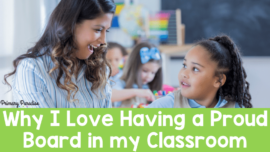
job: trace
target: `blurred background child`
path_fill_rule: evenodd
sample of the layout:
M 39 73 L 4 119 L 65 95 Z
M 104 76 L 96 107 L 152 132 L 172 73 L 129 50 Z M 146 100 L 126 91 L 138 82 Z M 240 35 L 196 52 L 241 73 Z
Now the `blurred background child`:
M 125 66 L 123 71 L 123 75 L 120 80 L 116 81 L 116 85 L 111 88 L 113 88 L 112 95 L 112 102 L 116 102 L 114 104 L 115 108 L 120 106 L 122 101 L 132 98 L 136 96 L 144 98 L 148 101 L 154 101 L 154 96 L 152 92 L 155 90 L 161 90 L 162 86 L 162 62 L 160 53 L 158 49 L 151 44 L 146 42 L 144 42 L 135 46 L 135 47 L 129 56 L 129 58 Z
M 128 52 L 126 50 L 123 46 L 117 43 L 112 42 L 108 42 L 108 50 L 106 56 L 106 58 L 111 65 L 112 71 L 111 78 L 109 79 L 113 80 L 111 84 L 113 85 L 113 82 L 117 81 L 122 75 L 123 73 L 122 69 L 128 56 Z

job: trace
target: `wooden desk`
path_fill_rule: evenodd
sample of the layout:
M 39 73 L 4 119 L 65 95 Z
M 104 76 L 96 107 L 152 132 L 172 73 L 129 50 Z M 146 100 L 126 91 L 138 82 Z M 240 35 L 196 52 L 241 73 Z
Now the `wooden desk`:
M 160 45 L 159 48 L 160 52 L 166 54 L 170 55 L 177 54 L 175 55 L 180 54 L 184 54 L 195 44 L 186 44 L 184 45 L 179 46 L 177 45 Z

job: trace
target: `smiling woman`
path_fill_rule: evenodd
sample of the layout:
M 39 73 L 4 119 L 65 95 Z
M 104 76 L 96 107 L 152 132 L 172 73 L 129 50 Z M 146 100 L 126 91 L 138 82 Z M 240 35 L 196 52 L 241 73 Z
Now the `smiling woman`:
M 76 25 L 75 30 L 75 39 L 78 46 L 78 50 L 76 53 L 77 58 L 81 59 L 85 59 L 89 57 L 95 51 L 92 49 L 96 49 L 101 46 L 101 45 L 106 43 L 105 41 L 106 31 L 107 33 L 110 26 L 113 15 L 108 13 L 109 14 L 104 14 L 98 18 L 93 20 L 85 20 L 81 23 Z
M 70 0 L 61 0 L 51 15 L 49 22 L 44 33 L 37 43 L 24 54 L 15 59 L 13 63 L 15 70 L 10 73 L 5 75 L 5 82 L 10 86 L 6 79 L 10 76 L 14 74 L 13 84 L 12 84 L 14 100 L 18 102 L 22 100 L 25 102 L 36 102 L 40 104 L 29 106 L 27 107 L 68 108 L 78 107 L 87 108 L 94 108 L 111 107 L 111 89 L 109 83 L 109 78 L 111 71 L 110 67 L 105 58 L 106 50 L 106 33 L 110 27 L 115 10 L 115 5 L 113 0 L 82 0 L 78 1 Z

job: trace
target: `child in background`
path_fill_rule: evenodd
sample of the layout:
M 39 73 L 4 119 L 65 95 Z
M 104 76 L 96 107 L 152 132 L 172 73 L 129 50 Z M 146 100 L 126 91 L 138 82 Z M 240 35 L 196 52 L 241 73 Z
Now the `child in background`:
M 112 73 L 110 79 L 114 81 L 111 81 L 112 85 L 114 85 L 113 82 L 116 82 L 121 77 L 123 73 L 122 69 L 125 61 L 128 55 L 128 54 L 125 48 L 119 44 L 118 43 L 110 42 L 108 44 L 108 50 L 106 56 L 106 58 L 111 65 L 112 71 Z
M 113 106 L 118 107 L 121 105 L 121 101 L 127 100 L 137 96 L 138 97 L 144 98 L 148 101 L 154 101 L 154 96 L 152 92 L 155 90 L 161 90 L 162 86 L 162 71 L 161 64 L 162 66 L 161 56 L 159 50 L 151 44 L 145 42 L 137 45 L 135 47 L 129 56 L 129 58 L 125 66 L 123 71 L 123 75 L 119 81 L 116 81 L 116 85 L 111 87 L 113 88 L 112 95 L 112 102 L 115 102 Z
M 187 53 L 184 60 L 183 67 L 180 71 L 178 76 L 180 87 L 181 89 L 155 101 L 146 108 L 239 108 L 241 107 L 252 108 L 251 100 L 251 96 L 249 92 L 249 84 L 246 80 L 247 75 L 243 66 L 239 50 L 231 39 L 227 36 L 216 36 L 218 37 L 200 41 Z

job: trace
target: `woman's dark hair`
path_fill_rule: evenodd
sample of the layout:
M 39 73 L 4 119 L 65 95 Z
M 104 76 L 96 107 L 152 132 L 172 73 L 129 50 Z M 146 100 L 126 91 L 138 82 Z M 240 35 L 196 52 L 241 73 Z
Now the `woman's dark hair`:
M 143 64 L 142 64 L 140 56 L 140 49 L 144 47 L 146 47 L 150 49 L 155 46 L 151 44 L 146 42 L 143 42 L 136 45 L 129 56 L 130 56 L 123 70 L 123 76 L 120 78 L 125 81 L 126 85 L 125 89 L 126 88 L 132 88 L 134 83 L 138 85 L 138 88 L 142 88 L 142 82 L 140 74 L 141 69 Z M 152 59 L 148 62 L 155 62 L 159 64 L 160 66 L 160 67 L 155 76 L 153 80 L 148 84 L 150 89 L 150 90 L 154 91 L 155 90 L 161 90 L 162 88 L 163 81 L 162 72 L 162 59 L 158 60 L 154 60 Z
M 196 45 L 199 45 L 205 48 L 211 55 L 211 59 L 217 63 L 216 76 L 219 76 L 221 81 L 221 79 L 223 74 L 227 75 L 226 76 L 226 81 L 223 86 L 220 87 L 218 92 L 217 95 L 221 97 L 231 101 L 235 101 L 237 103 L 242 107 L 243 106 L 247 108 L 252 108 L 251 100 L 251 96 L 249 92 L 249 84 L 246 80 L 247 75 L 246 74 L 241 57 L 240 52 L 236 45 L 235 44 L 231 39 L 231 38 L 225 35 L 221 35 L 223 36 L 217 36 L 213 38 L 211 38 L 207 40 L 202 40 L 196 43 Z
M 128 53 L 126 49 L 121 45 L 117 43 L 113 42 L 109 42 L 107 43 L 108 47 L 107 45 L 108 50 L 111 49 L 115 48 L 119 48 L 120 49 L 123 56 L 129 55 L 128 54 Z
M 56 66 L 50 70 L 50 74 L 58 68 L 58 76 L 56 82 L 58 87 L 62 88 L 68 92 L 67 100 L 71 102 L 70 97 L 73 91 L 74 92 L 73 99 L 79 88 L 71 81 L 72 74 L 77 76 L 83 64 L 87 65 L 85 72 L 86 79 L 93 83 L 91 90 L 95 92 L 97 89 L 105 87 L 107 80 L 106 70 L 108 66 L 111 74 L 111 69 L 105 57 L 106 49 L 102 47 L 97 48 L 91 56 L 87 59 L 82 61 L 76 58 L 75 54 L 77 50 L 77 47 L 75 43 L 74 34 L 75 26 L 85 20 L 91 20 L 97 18 L 102 15 L 106 13 L 114 13 L 116 7 L 113 0 L 61 0 L 57 6 L 52 13 L 44 33 L 34 46 L 27 51 L 27 53 L 22 55 L 18 57 L 13 61 L 14 71 L 4 76 L 5 83 L 12 87 L 7 81 L 8 77 L 16 73 L 17 67 L 21 60 L 28 58 L 36 58 L 45 55 L 49 55 Z M 60 84 L 60 79 L 64 74 L 65 76 L 64 84 Z

